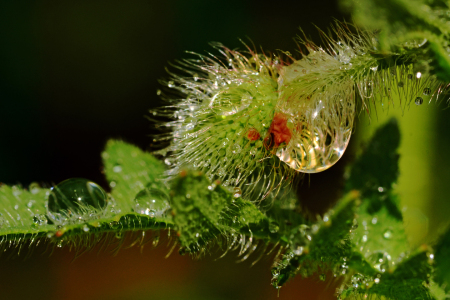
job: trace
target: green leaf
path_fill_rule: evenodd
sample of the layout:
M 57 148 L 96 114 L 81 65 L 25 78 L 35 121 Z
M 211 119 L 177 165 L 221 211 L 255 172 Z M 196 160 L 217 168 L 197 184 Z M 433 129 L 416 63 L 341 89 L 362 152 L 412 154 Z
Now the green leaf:
M 405 0 L 341 0 L 341 3 L 344 8 L 351 12 L 357 24 L 372 30 L 381 30 L 379 37 L 379 41 L 382 49 L 405 53 L 416 56 L 415 61 L 415 68 L 419 70 L 423 73 L 429 72 L 444 82 L 450 80 L 450 62 L 447 49 L 449 45 L 447 37 L 450 32 L 449 18 L 447 14 L 449 7 L 445 1 Z
M 183 250 L 187 252 L 196 252 L 202 249 L 203 246 L 212 240 L 222 238 L 229 236 L 236 237 L 239 233 L 248 235 L 252 238 L 258 236 L 261 238 L 269 239 L 269 221 L 263 213 L 252 203 L 242 199 L 240 190 L 237 188 L 233 191 L 225 187 L 221 186 L 218 182 L 212 183 L 204 176 L 199 172 L 195 172 L 184 170 L 178 177 L 173 180 L 171 187 L 172 203 L 174 219 Z
M 377 130 L 363 153 L 352 166 L 349 178 L 346 184 L 346 191 L 354 189 L 360 191 L 365 199 L 369 203 L 366 207 L 367 212 L 371 214 L 377 213 L 382 207 L 386 208 L 390 215 L 402 221 L 402 215 L 398 206 L 399 202 L 397 198 L 393 193 L 393 186 L 397 180 L 399 172 L 399 168 L 398 164 L 399 156 L 397 150 L 400 143 L 400 133 L 396 119 L 392 119 Z
M 303 277 L 308 277 L 320 269 L 324 269 L 338 265 L 349 257 L 351 248 L 349 237 L 355 215 L 355 202 L 357 193 L 349 193 L 340 201 L 334 209 L 324 216 L 323 220 L 311 225 L 312 227 L 306 226 L 308 232 L 300 231 L 295 235 L 291 235 L 289 240 L 292 250 L 287 252 L 278 263 L 276 267 L 272 269 L 273 278 L 271 283 L 274 287 L 279 288 L 290 279 L 297 275 L 300 270 Z M 296 252 L 297 248 L 296 243 L 303 242 L 304 246 L 301 252 Z M 302 237 L 307 237 L 301 241 Z
M 116 209 L 125 212 L 131 212 L 135 204 L 134 200 L 137 194 L 143 190 L 152 187 L 161 189 L 166 191 L 168 189 L 161 180 L 165 168 L 162 162 L 158 160 L 149 153 L 144 152 L 137 147 L 126 143 L 122 141 L 110 140 L 107 144 L 105 150 L 102 154 L 105 175 L 112 189 L 111 194 L 117 205 Z
M 22 188 L 18 186 L 14 186 L 0 185 L 0 235 L 5 235 L 18 233 L 25 234 L 36 234 L 37 232 L 44 231 L 52 227 L 52 226 L 47 225 L 46 212 L 46 208 L 45 206 L 49 191 L 49 189 L 40 188 L 38 184 L 31 184 L 28 190 Z

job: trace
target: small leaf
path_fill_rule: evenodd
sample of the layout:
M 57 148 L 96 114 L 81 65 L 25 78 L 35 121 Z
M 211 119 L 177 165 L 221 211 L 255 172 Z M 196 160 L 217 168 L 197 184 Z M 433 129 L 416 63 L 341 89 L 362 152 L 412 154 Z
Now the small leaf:
M 150 187 L 156 187 L 164 190 L 168 190 L 160 180 L 165 169 L 163 163 L 149 153 L 144 152 L 137 147 L 121 141 L 111 140 L 107 143 L 105 150 L 102 154 L 104 165 L 104 172 L 112 190 L 111 195 L 116 202 L 117 208 L 124 212 L 131 212 L 135 204 L 134 200 L 137 194 L 143 190 Z

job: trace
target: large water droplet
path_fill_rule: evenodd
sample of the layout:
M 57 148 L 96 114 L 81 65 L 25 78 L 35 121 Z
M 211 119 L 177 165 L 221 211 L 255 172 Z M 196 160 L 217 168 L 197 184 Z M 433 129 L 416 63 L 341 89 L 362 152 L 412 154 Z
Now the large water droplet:
M 135 200 L 135 205 L 134 209 L 136 213 L 146 215 L 152 218 L 157 217 L 164 217 L 167 210 L 170 208 L 169 197 L 163 190 L 156 188 L 145 188 L 136 195 Z
M 90 217 L 97 216 L 100 212 L 106 208 L 107 202 L 107 196 L 104 190 L 100 186 L 93 182 L 82 178 L 73 178 L 61 182 L 52 189 L 49 195 L 48 200 L 47 215 L 52 222 L 59 225 L 68 221 L 80 220 L 80 216 Z
M 423 103 L 423 98 L 419 97 L 418 96 L 415 100 L 415 104 L 418 105 L 422 105 Z
M 280 89 L 279 100 L 265 141 L 265 146 L 275 152 L 279 159 L 297 171 L 307 173 L 315 173 L 323 171 L 334 165 L 343 155 L 349 142 L 353 126 L 355 111 L 355 97 L 354 82 L 350 80 L 333 84 L 324 90 L 316 90 L 312 92 L 301 79 L 303 75 L 296 70 L 309 59 L 303 58 L 288 66 L 282 68 L 278 80 Z M 363 97 L 371 97 L 372 82 L 366 82 L 358 87 Z M 318 68 L 326 69 L 330 58 L 326 55 L 316 51 L 315 55 L 320 58 Z M 344 45 L 341 49 L 347 49 L 349 56 L 353 54 L 353 50 Z M 289 82 L 295 82 L 296 88 L 292 88 Z
M 352 119 L 347 125 L 337 128 L 333 136 L 326 133 L 317 127 L 311 132 L 307 130 L 303 130 L 298 136 L 292 138 L 290 143 L 286 147 L 278 148 L 276 154 L 280 160 L 284 162 L 297 171 L 305 173 L 317 173 L 326 170 L 335 164 L 341 158 L 345 151 L 350 140 L 353 121 L 353 116 Z

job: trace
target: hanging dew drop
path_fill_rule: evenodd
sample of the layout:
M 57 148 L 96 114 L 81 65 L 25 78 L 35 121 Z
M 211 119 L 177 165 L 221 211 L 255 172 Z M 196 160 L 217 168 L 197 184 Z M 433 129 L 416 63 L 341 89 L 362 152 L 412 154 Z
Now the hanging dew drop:
M 423 98 L 419 97 L 418 96 L 415 100 L 415 104 L 418 105 L 422 105 L 423 103 Z
M 279 103 L 275 112 L 265 140 L 265 146 L 273 151 L 279 159 L 298 172 L 309 173 L 321 172 L 331 167 L 343 156 L 351 137 L 355 112 L 355 98 L 352 80 L 342 82 L 326 89 L 334 92 L 310 91 L 306 94 L 296 92 L 288 87 L 290 82 L 299 82 L 300 76 L 296 70 L 298 64 L 302 64 L 304 60 L 300 60 L 283 68 L 278 81 L 282 88 Z M 370 85 L 364 84 L 359 87 L 361 95 L 372 98 L 372 93 L 367 91 Z M 330 59 L 324 55 L 320 61 Z
M 81 217 L 97 216 L 107 207 L 107 194 L 100 186 L 93 182 L 82 178 L 73 178 L 61 182 L 52 189 L 48 197 L 47 212 L 47 216 L 51 222 L 58 225 L 62 225 L 69 221 L 77 221 Z
M 423 94 L 427 96 L 431 94 L 431 89 L 429 88 L 424 88 L 423 93 Z
M 169 197 L 163 190 L 156 188 L 145 188 L 138 193 L 135 198 L 135 205 L 134 209 L 136 213 L 148 216 L 152 218 L 159 217 L 164 217 L 168 209 L 170 209 L 170 202 Z

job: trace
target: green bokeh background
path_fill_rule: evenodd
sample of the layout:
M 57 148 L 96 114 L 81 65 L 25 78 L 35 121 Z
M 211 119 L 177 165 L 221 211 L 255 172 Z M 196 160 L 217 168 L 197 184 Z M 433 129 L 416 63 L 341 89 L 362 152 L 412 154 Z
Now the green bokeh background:
M 101 171 L 100 152 L 109 138 L 120 138 L 148 150 L 151 143 L 150 135 L 154 130 L 144 117 L 149 109 L 162 105 L 156 94 L 157 80 L 166 76 L 164 67 L 177 59 L 187 57 L 186 50 L 203 53 L 211 50 L 207 42 L 219 41 L 231 48 L 243 48 L 239 38 L 270 51 L 281 49 L 293 52 L 298 48 L 292 39 L 300 33 L 299 26 L 317 43 L 322 42 L 314 24 L 324 30 L 335 18 L 342 21 L 346 17 L 339 12 L 336 1 L 273 1 L 239 0 L 219 1 L 194 0 L 144 1 L 0 1 L 0 182 L 27 185 L 34 181 L 49 185 L 73 177 L 89 178 L 107 187 Z M 270 256 L 250 268 L 252 260 L 238 264 L 236 254 L 228 254 L 224 259 L 215 260 L 221 255 L 214 252 L 199 262 L 174 254 L 165 260 L 168 249 L 163 245 L 152 251 L 150 247 L 125 249 L 116 256 L 92 251 L 73 261 L 74 253 L 66 249 L 57 249 L 52 255 L 35 253 L 29 258 L 8 259 L 8 252 L 0 258 L 0 299 L 276 299 L 278 293 L 270 285 Z M 403 135 L 401 168 L 402 176 L 399 184 L 412 243 L 419 244 L 443 227 L 450 209 L 448 194 L 450 140 L 448 132 L 450 119 L 444 105 L 413 106 L 400 117 Z M 351 161 L 378 122 L 388 117 L 386 113 L 369 122 L 364 114 L 360 116 L 350 148 L 339 163 L 329 171 L 307 177 L 300 188 L 303 204 L 321 213 L 338 198 L 346 162 Z M 336 282 L 320 282 L 318 277 L 307 280 L 296 279 L 281 290 L 279 299 L 332 299 Z

